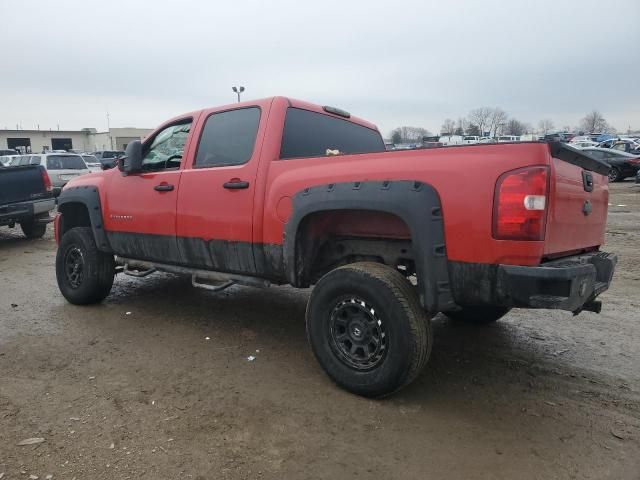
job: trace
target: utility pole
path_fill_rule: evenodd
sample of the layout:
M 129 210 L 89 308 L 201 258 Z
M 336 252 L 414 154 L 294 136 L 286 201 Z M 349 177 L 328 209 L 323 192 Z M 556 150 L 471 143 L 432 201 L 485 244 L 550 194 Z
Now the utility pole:
M 232 89 L 237 95 L 237 98 L 238 104 L 241 100 L 241 93 L 245 91 L 245 87 L 243 86 L 238 86 L 240 87 L 233 86 Z

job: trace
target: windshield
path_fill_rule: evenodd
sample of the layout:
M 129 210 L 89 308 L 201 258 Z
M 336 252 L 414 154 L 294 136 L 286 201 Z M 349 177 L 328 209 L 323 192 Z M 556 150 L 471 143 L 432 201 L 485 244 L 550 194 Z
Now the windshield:
M 52 155 L 47 157 L 47 170 L 81 170 L 88 169 L 84 161 L 81 156 L 75 155 Z

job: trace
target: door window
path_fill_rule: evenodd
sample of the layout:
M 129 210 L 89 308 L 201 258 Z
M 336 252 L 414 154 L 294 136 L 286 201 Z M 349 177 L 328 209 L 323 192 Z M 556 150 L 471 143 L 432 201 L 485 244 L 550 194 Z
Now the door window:
M 142 164 L 143 171 L 154 171 L 179 168 L 181 163 L 187 138 L 192 124 L 190 118 L 189 120 L 167 127 L 158 133 L 144 153 Z
M 260 109 L 256 107 L 250 107 L 213 114 L 207 118 L 203 130 L 199 144 L 195 163 L 195 167 L 212 167 L 219 166 L 240 165 L 249 161 L 253 153 L 260 119 Z

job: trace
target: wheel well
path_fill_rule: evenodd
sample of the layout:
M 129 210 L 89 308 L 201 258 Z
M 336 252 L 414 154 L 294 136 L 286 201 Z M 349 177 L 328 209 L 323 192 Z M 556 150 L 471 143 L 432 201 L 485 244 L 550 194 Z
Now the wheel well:
M 301 286 L 307 286 L 315 283 L 326 273 L 339 266 L 360 261 L 371 261 L 384 264 L 398 268 L 407 276 L 415 275 L 415 260 L 409 226 L 398 216 L 387 212 L 364 210 L 329 210 L 312 213 L 302 219 L 296 237 L 295 259 L 297 283 Z
M 83 203 L 75 202 L 63 204 L 59 208 L 59 210 L 62 215 L 60 225 L 60 238 L 69 230 L 76 227 L 91 227 L 91 223 L 89 215 L 88 208 Z

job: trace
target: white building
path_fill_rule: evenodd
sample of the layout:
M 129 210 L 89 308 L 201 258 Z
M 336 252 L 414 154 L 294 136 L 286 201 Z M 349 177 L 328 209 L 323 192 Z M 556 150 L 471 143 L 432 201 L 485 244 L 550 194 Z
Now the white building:
M 90 152 L 102 150 L 124 150 L 127 144 L 133 140 L 142 139 L 150 133 L 153 129 L 131 128 L 112 128 L 104 132 L 98 132 L 93 128 L 86 128 L 79 130 L 0 130 L 0 149 L 15 149 L 25 153 L 39 153 L 54 150 L 80 150 L 86 152 Z

